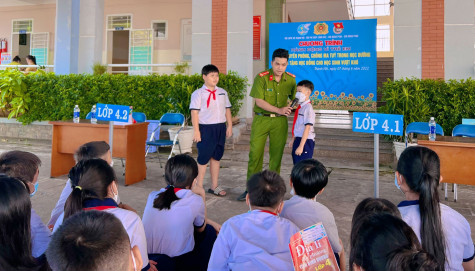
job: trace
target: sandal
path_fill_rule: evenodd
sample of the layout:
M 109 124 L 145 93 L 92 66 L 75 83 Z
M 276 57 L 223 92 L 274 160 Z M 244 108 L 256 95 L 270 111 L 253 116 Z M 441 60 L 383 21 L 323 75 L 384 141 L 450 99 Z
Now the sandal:
M 216 196 L 224 197 L 227 194 L 226 191 L 219 186 L 217 186 L 214 190 L 210 188 L 209 188 L 207 192 L 215 195 Z M 220 193 L 223 192 L 224 192 L 224 194 Z

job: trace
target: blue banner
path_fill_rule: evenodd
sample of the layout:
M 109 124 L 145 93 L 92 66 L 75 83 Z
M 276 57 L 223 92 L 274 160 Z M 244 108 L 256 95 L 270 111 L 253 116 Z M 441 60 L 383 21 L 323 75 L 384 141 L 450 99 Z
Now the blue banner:
M 316 109 L 342 109 L 356 111 L 376 111 L 376 91 L 377 87 L 376 64 L 377 55 L 376 50 L 376 19 L 365 19 L 363 20 L 349 20 L 296 23 L 276 23 L 270 24 L 269 33 L 269 56 L 275 49 L 282 48 L 289 50 L 289 62 L 286 70 L 295 75 L 297 82 L 306 79 L 313 82 L 315 90 L 311 97 L 312 103 Z M 271 56 L 268 63 L 271 67 Z
M 358 132 L 379 134 L 396 135 L 401 136 L 403 133 L 403 115 L 385 114 L 375 113 L 353 112 L 353 131 Z
M 96 107 L 97 113 L 96 112 L 97 118 L 97 120 L 108 121 L 128 122 L 129 118 L 130 108 L 129 106 L 118 105 L 108 104 L 102 104 L 98 103 Z

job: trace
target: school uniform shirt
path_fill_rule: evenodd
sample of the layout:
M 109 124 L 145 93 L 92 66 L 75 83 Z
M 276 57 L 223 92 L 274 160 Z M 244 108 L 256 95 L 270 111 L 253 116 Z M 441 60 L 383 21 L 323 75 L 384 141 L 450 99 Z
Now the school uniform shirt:
M 293 265 L 289 247 L 290 240 L 291 236 L 299 231 L 298 227 L 290 221 L 271 213 L 259 210 L 253 210 L 253 211 L 232 217 L 223 224 L 213 248 L 208 267 L 208 270 L 231 270 L 235 271 L 244 270 L 293 270 Z
M 296 195 L 284 202 L 283 209 L 280 216 L 291 221 L 302 230 L 317 223 L 322 222 L 330 242 L 333 252 L 338 253 L 342 250 L 338 233 L 338 231 L 334 217 L 331 211 L 324 205 L 311 199 L 310 199 Z
M 205 206 L 202 197 L 187 189 L 175 189 L 176 196 L 180 199 L 172 202 L 170 209 L 164 209 L 160 210 L 152 206 L 155 199 L 159 194 L 165 192 L 164 187 L 159 191 L 154 191 L 149 194 L 143 216 L 143 222 L 148 245 L 148 253 L 153 254 L 165 254 L 172 258 L 189 252 L 193 250 L 195 244 L 194 237 L 194 233 L 195 227 L 202 227 L 205 222 Z
M 36 258 L 42 255 L 46 250 L 50 242 L 52 233 L 44 224 L 38 214 L 37 214 L 32 207 L 31 211 L 30 226 L 32 245 L 32 255 Z
M 143 262 L 142 268 L 145 268 L 149 263 L 147 249 L 147 238 L 146 240 L 143 224 L 139 216 L 134 212 L 120 208 L 114 200 L 110 198 L 107 198 L 102 201 L 97 199 L 88 200 L 84 202 L 84 209 L 87 210 L 93 209 L 98 206 L 107 206 L 112 208 L 105 209 L 101 210 L 112 214 L 120 220 L 129 237 L 131 248 L 138 245 Z M 54 226 L 53 233 L 58 229 L 63 222 L 64 216 L 63 212 L 58 218 L 58 219 Z
M 444 233 L 445 238 L 446 252 L 445 250 L 446 257 L 445 270 L 458 271 L 463 271 L 462 262 L 469 261 L 474 258 L 474 245 L 471 236 L 471 231 L 469 223 L 461 214 L 449 207 L 440 203 L 442 228 Z M 420 241 L 421 222 L 419 206 L 419 200 L 413 201 L 404 201 L 399 204 L 398 207 L 403 219 L 414 231 Z
M 297 137 L 302 137 L 305 129 L 306 125 L 311 125 L 309 133 L 307 140 L 308 139 L 314 140 L 315 138 L 314 126 L 315 120 L 315 114 L 310 100 L 308 100 L 299 105 L 302 107 L 299 110 L 297 118 L 294 129 L 294 136 Z
M 64 206 L 67 199 L 71 193 L 72 191 L 71 185 L 71 181 L 68 177 L 68 179 L 65 186 L 62 191 L 58 201 L 56 205 L 52 211 L 50 221 L 49 219 L 48 225 L 55 225 L 55 224 L 59 217 L 64 211 Z
M 227 93 L 223 88 L 215 87 L 215 99 L 213 99 L 213 94 L 210 93 L 204 84 L 200 89 L 195 90 L 191 95 L 190 110 L 199 110 L 199 124 L 209 124 L 226 123 L 226 118 L 225 114 L 227 108 L 231 108 L 231 104 Z M 209 100 L 209 106 L 207 105 Z

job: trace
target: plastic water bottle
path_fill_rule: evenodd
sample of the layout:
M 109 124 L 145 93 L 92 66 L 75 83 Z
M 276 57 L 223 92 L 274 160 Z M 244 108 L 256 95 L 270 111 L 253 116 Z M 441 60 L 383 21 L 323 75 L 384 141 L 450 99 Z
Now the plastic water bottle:
M 80 110 L 78 105 L 75 105 L 73 118 L 73 122 L 75 123 L 79 123 L 80 119 Z
M 431 141 L 435 141 L 436 139 L 436 123 L 433 116 L 432 118 L 431 116 L 429 123 L 429 140 Z
M 91 111 L 91 123 L 95 124 L 97 123 L 96 112 L 96 105 L 93 105 Z
M 128 120 L 128 124 L 132 124 L 133 122 L 133 116 L 132 118 L 133 114 L 133 106 L 130 106 L 129 116 Z

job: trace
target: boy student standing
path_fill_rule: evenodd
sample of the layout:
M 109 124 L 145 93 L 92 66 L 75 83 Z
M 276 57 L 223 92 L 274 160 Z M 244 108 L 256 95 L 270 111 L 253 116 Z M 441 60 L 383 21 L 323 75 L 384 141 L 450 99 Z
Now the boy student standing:
M 292 146 L 292 156 L 294 165 L 302 160 L 312 158 L 315 145 L 315 134 L 314 130 L 315 114 L 310 100 L 310 96 L 313 91 L 314 87 L 313 83 L 308 80 L 302 80 L 297 85 L 297 91 L 296 96 L 299 100 L 299 105 L 295 112 L 292 129 L 292 139 L 289 145 Z
M 329 239 L 330 244 L 335 255 L 339 261 L 340 268 L 344 271 L 345 265 L 344 252 L 342 244 L 338 234 L 338 231 L 333 214 L 328 208 L 315 200 L 317 196 L 321 194 L 328 182 L 328 174 L 324 165 L 315 159 L 309 159 L 298 162 L 293 168 L 291 174 L 290 187 L 292 189 L 290 193 L 294 196 L 285 202 L 283 209 L 280 216 L 291 221 L 302 230 L 317 223 L 322 222 Z
M 214 245 L 207 270 L 293 270 L 293 265 L 289 247 L 290 237 L 299 231 L 298 227 L 290 221 L 279 216 L 283 205 L 283 199 L 286 189 L 283 179 L 275 172 L 266 170 L 252 176 L 247 183 L 247 189 L 246 202 L 249 206 L 249 212 L 232 217 L 223 224 Z
M 208 192 L 218 196 L 225 196 L 226 192 L 218 185 L 218 180 L 220 165 L 220 160 L 223 156 L 226 137 L 232 137 L 231 105 L 227 93 L 224 89 L 217 87 L 219 79 L 219 69 L 210 63 L 202 68 L 202 75 L 204 82 L 203 86 L 192 93 L 190 106 L 192 121 L 194 132 L 193 141 L 197 142 L 198 154 L 198 167 L 199 171 L 197 180 L 200 187 L 203 187 L 203 181 L 208 162 L 210 163 L 210 171 L 212 184 Z

